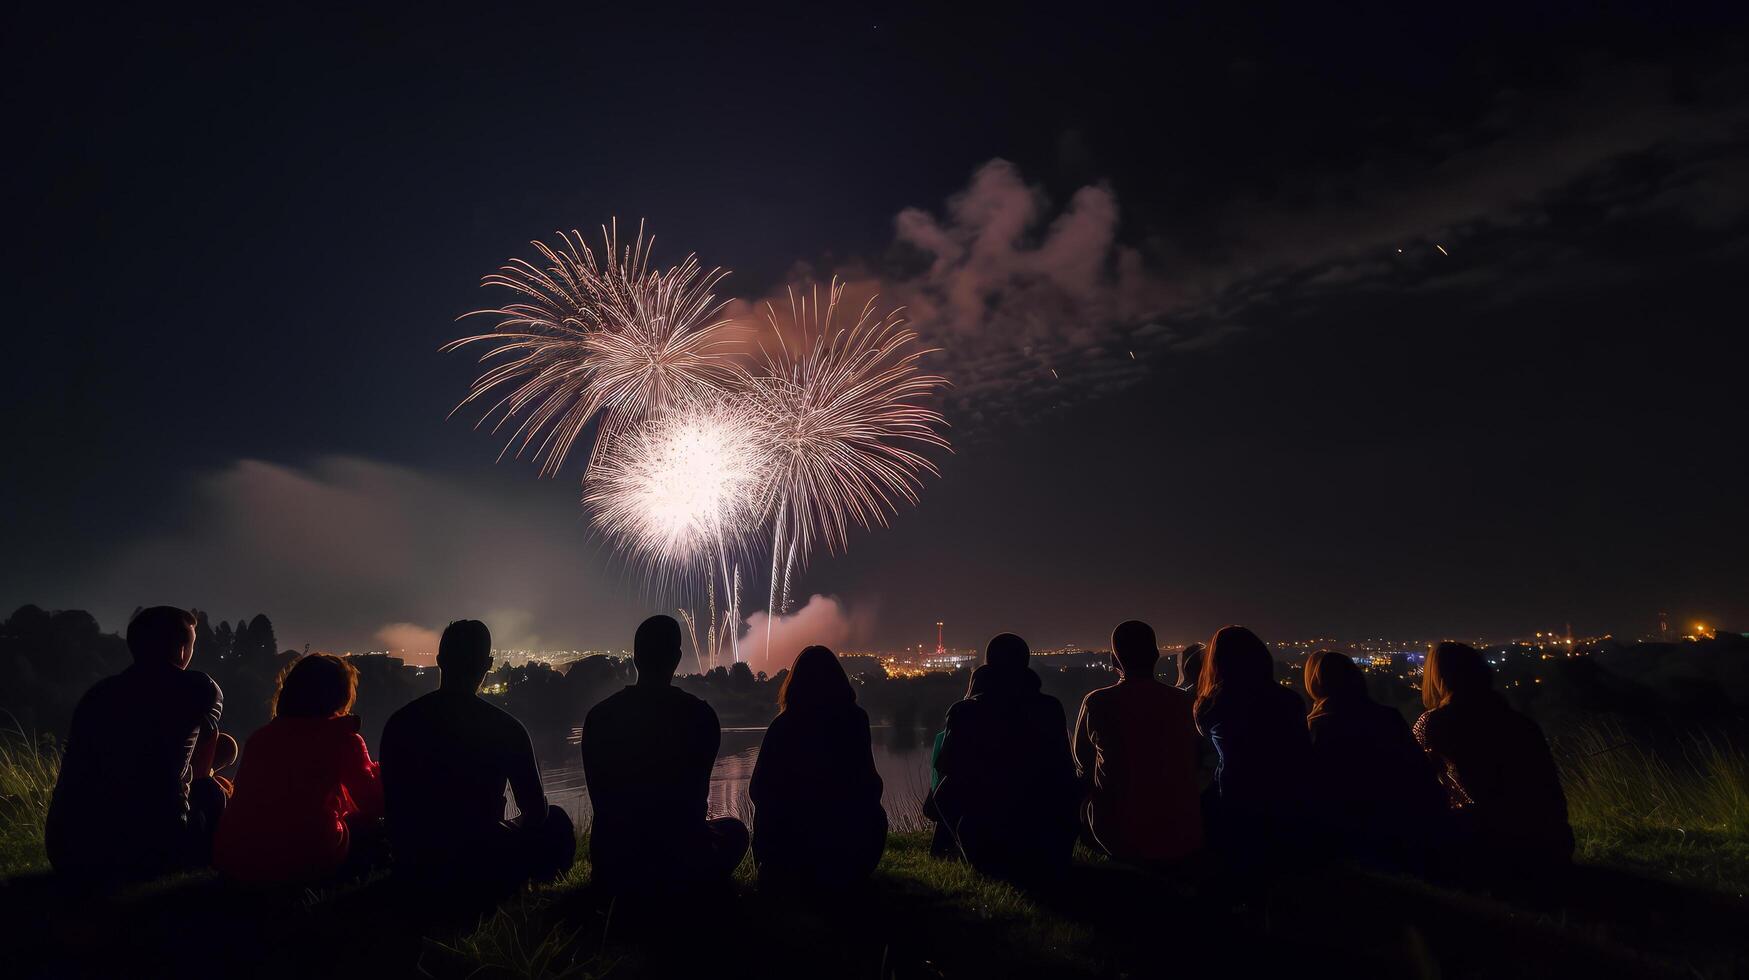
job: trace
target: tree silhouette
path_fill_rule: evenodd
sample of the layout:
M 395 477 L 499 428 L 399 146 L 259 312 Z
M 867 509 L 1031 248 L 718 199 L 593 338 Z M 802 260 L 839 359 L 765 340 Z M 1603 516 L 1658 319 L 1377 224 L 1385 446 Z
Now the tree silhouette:
M 728 686 L 730 691 L 739 694 L 751 693 L 755 685 L 755 678 L 748 664 L 737 661 L 728 670 Z
M 197 665 L 210 665 L 219 661 L 216 636 L 211 626 L 207 613 L 198 609 L 193 611 L 196 617 L 195 640 L 193 655 L 193 663 Z
M 249 645 L 247 649 L 242 652 L 244 657 L 251 661 L 258 662 L 272 661 L 280 654 L 272 623 L 265 614 L 257 614 L 248 624 Z

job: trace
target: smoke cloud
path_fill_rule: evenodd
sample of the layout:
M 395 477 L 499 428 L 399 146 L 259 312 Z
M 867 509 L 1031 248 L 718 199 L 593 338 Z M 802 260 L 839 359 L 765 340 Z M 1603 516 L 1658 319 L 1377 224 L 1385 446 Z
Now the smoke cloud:
M 767 647 L 767 616 L 763 610 L 746 616 L 747 633 L 740 642 L 742 656 L 752 670 L 773 674 L 792 665 L 796 655 L 806 646 L 820 644 L 841 653 L 848 644 L 864 641 L 870 635 L 873 616 L 862 607 L 853 613 L 836 597 L 815 594 L 801 608 L 788 616 L 778 616 L 772 625 L 769 651 Z
M 540 649 L 546 638 L 568 648 L 626 648 L 640 612 L 576 511 L 573 497 L 537 481 L 505 479 L 502 486 L 484 486 L 358 457 L 324 457 L 304 468 L 248 459 L 198 477 L 188 488 L 181 518 L 158 521 L 152 534 L 129 543 L 76 595 L 106 625 L 124 623 L 129 610 L 141 604 L 168 603 L 207 610 L 214 622 L 266 612 L 283 646 L 340 652 L 388 648 L 419 658 L 435 654 L 440 629 L 453 619 L 476 618 L 486 622 L 499 649 Z
M 410 623 L 390 623 L 378 630 L 375 637 L 390 654 L 400 657 L 410 663 L 434 664 L 441 634 L 436 630 Z

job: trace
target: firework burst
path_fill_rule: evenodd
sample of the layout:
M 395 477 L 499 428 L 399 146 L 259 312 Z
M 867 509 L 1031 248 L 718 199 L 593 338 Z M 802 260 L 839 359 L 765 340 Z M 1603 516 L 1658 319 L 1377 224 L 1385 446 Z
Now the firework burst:
M 898 311 L 877 318 L 872 297 L 849 328 L 836 323 L 844 287 L 834 279 L 823 306 L 818 286 L 802 294 L 790 291 L 789 340 L 775 307 L 765 306 L 773 341 L 762 349 L 762 363 L 747 381 L 754 410 L 768 443 L 769 498 L 773 524 L 770 620 L 780 592 L 787 606 L 788 578 L 798 559 L 803 565 L 819 542 L 834 552 L 845 549 L 851 527 L 884 526 L 901 501 L 915 504 L 924 474 L 937 475 L 936 467 L 919 449 L 950 447 L 939 431 L 947 425 L 940 413 L 920 403 L 947 385 L 942 377 L 921 373 L 917 362 L 928 353 Z
M 555 474 L 594 424 L 583 495 L 596 527 L 647 570 L 658 588 L 702 572 L 708 607 L 702 652 L 695 618 L 685 615 L 701 667 L 717 660 L 720 646 L 737 659 L 742 562 L 760 531 L 769 529 L 772 567 L 768 628 L 794 569 L 822 543 L 832 552 L 845 549 L 852 527 L 884 526 L 902 502 L 915 503 L 925 475 L 938 474 L 923 450 L 948 447 L 943 416 L 924 404 L 947 383 L 918 369 L 926 350 L 898 312 L 877 318 L 872 298 L 848 328 L 837 323 L 844 287 L 834 279 L 827 291 L 790 292 L 788 324 L 766 303 L 770 335 L 751 364 L 715 293 L 726 272 L 702 267 L 693 255 L 665 271 L 653 270 L 642 225 L 634 242 L 622 246 L 610 224 L 599 257 L 576 232 L 559 233 L 557 245 L 534 241 L 539 260 L 513 259 L 481 284 L 511 292 L 511 301 L 470 315 L 498 316 L 493 331 L 460 338 L 443 349 L 485 344 L 484 368 L 460 406 L 489 402 L 479 424 L 510 430 L 504 454 L 534 454 L 544 476 Z M 718 589 L 728 608 L 716 614 Z
M 716 564 L 727 574 L 729 557 L 742 553 L 764 510 L 768 451 L 765 436 L 746 410 L 726 399 L 681 406 L 631 427 L 594 466 L 587 481 L 584 501 L 594 513 L 594 524 L 625 551 L 648 563 L 656 578 Z
M 704 270 L 692 254 L 665 272 L 650 269 L 651 240 L 640 227 L 635 243 L 620 245 L 616 222 L 604 228 L 601 260 L 577 232 L 559 233 L 559 244 L 533 242 L 542 264 L 515 258 L 481 281 L 483 286 L 510 290 L 515 301 L 469 314 L 500 317 L 493 331 L 453 340 L 444 351 L 479 343 L 490 345 L 480 362 L 487 364 L 458 408 L 498 396 L 481 417 L 496 433 L 514 421 L 504 453 L 534 453 L 544 476 L 556 474 L 592 421 L 599 421 L 589 461 L 593 467 L 622 435 L 667 407 L 726 391 L 737 378 L 722 308 L 713 292 L 727 273 L 720 269 Z

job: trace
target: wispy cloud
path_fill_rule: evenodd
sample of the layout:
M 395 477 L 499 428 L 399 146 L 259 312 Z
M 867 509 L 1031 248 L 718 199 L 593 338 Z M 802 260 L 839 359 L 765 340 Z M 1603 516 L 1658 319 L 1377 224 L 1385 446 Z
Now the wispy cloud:
M 884 306 L 903 305 L 925 338 L 942 349 L 936 366 L 953 381 L 954 421 L 961 426 L 993 416 L 1020 416 L 1068 397 L 1135 382 L 1155 357 L 1191 355 L 1294 315 L 1331 294 L 1386 290 L 1483 289 L 1510 280 L 1510 296 L 1561 280 L 1561 239 L 1613 221 L 1654 219 L 1712 231 L 1749 216 L 1749 189 L 1740 176 L 1749 160 L 1749 112 L 1740 98 L 1742 70 L 1688 71 L 1608 63 L 1578 74 L 1568 86 L 1535 92 L 1501 88 L 1488 111 L 1466 123 L 1387 146 L 1363 168 L 1333 172 L 1307 160 L 1283 174 L 1295 186 L 1271 198 L 1252 196 L 1212 202 L 1193 245 L 1166 228 L 1125 226 L 1117 192 L 1105 182 L 1083 186 L 1059 204 L 1006 159 L 989 160 L 941 208 L 907 207 L 896 216 L 888 263 L 854 261 L 801 274 L 843 275 L 857 299 L 879 292 Z M 1467 248 L 1486 240 L 1488 253 Z

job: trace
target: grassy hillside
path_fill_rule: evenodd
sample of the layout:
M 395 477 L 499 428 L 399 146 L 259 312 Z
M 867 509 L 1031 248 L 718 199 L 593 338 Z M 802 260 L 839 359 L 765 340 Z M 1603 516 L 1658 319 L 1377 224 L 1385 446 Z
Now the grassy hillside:
M 1727 746 L 1699 743 L 1685 762 L 1671 763 L 1606 739 L 1566 767 L 1581 862 L 1568 877 L 1507 894 L 1462 890 L 1342 867 L 1285 869 L 1271 880 L 1243 885 L 1221 876 L 1158 877 L 1084 855 L 1058 887 L 1030 894 L 928 855 L 925 834 L 895 834 L 871 886 L 857 894 L 801 901 L 761 894 L 744 863 L 733 889 L 656 909 L 603 903 L 589 891 L 586 862 L 555 886 L 533 890 L 478 917 L 455 914 L 384 879 L 335 890 L 240 891 L 204 874 L 97 892 L 76 892 L 43 873 L 39 824 L 54 770 L 53 755 L 15 738 L 3 751 L 5 883 L 0 888 L 9 976 L 159 974 L 176 970 L 256 976 L 342 975 L 462 977 L 819 976 L 869 977 L 1237 975 L 1265 971 L 1366 976 L 1741 975 L 1749 969 L 1739 938 L 1749 866 L 1744 817 L 1745 759 Z

